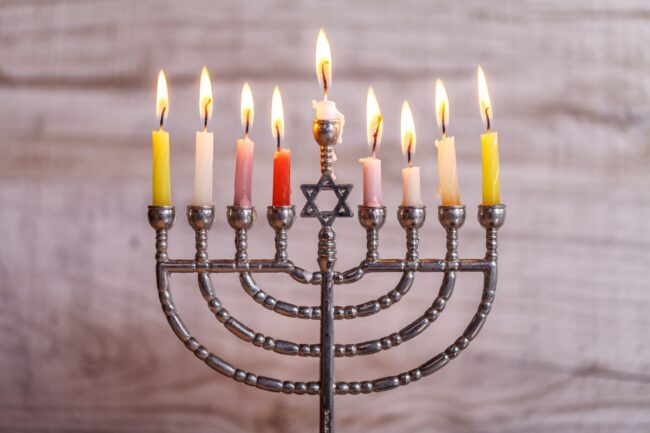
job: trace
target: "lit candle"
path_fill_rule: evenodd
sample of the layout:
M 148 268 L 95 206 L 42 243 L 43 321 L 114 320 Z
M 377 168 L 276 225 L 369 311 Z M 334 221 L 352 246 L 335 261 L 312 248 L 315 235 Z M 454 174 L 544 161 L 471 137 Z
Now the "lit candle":
M 332 61 L 330 45 L 324 30 L 320 29 L 317 40 L 316 51 L 316 72 L 319 84 L 323 89 L 323 100 L 317 102 L 312 100 L 312 104 L 316 112 L 316 119 L 321 120 L 340 120 L 341 126 L 341 131 L 338 142 L 342 142 L 342 131 L 344 123 L 344 115 L 337 110 L 335 102 L 328 100 L 328 91 L 332 81 Z
M 422 204 L 420 189 L 420 167 L 412 167 L 412 158 L 414 154 L 416 146 L 416 136 L 413 116 L 408 102 L 404 101 L 401 111 L 401 144 L 402 150 L 407 158 L 408 168 L 402 168 L 403 206 L 421 206 Z
M 195 171 L 194 184 L 194 193 L 193 204 L 197 206 L 213 206 L 212 188 L 213 178 L 213 133 L 209 132 L 207 128 L 208 122 L 212 115 L 213 104 L 212 87 L 210 76 L 205 66 L 201 71 L 200 85 L 199 110 L 200 115 L 203 119 L 203 130 L 196 133 Z
M 160 129 L 152 132 L 152 204 L 155 206 L 171 206 L 171 201 L 170 172 L 169 153 L 169 135 L 163 128 L 163 123 L 169 112 L 169 100 L 166 79 L 163 69 L 158 73 L 157 87 L 156 116 L 159 120 Z
M 244 128 L 244 138 L 237 140 L 236 165 L 235 175 L 234 202 L 234 206 L 252 206 L 252 177 L 253 165 L 254 143 L 249 137 L 249 130 L 252 125 L 254 116 L 254 106 L 252 93 L 249 84 L 245 83 L 242 89 L 241 100 L 241 118 Z
M 483 121 L 486 122 L 486 128 L 487 132 L 481 135 L 482 153 L 483 186 L 482 205 L 493 205 L 500 204 L 499 156 L 498 155 L 498 135 L 496 131 L 491 131 L 491 121 L 493 118 L 493 113 L 489 95 L 485 75 L 480 65 L 478 68 L 478 86 L 480 111 Z
M 272 134 L 277 144 L 276 151 L 274 155 L 273 176 L 273 189 L 272 206 L 290 206 L 291 185 L 290 181 L 291 167 L 291 153 L 290 149 L 281 148 L 281 140 L 284 135 L 284 118 L 282 97 L 277 85 L 274 89 L 272 99 L 272 110 L 271 120 Z
M 458 183 L 456 162 L 455 143 L 454 137 L 447 137 L 446 133 L 449 122 L 449 102 L 446 90 L 442 81 L 438 79 L 436 83 L 435 97 L 437 122 L 442 132 L 442 139 L 434 141 L 438 151 L 438 168 L 442 206 L 461 205 Z
M 367 98 L 367 140 L 372 152 L 371 157 L 362 158 L 360 161 L 363 166 L 364 194 L 363 205 L 369 207 L 382 207 L 381 180 L 381 160 L 376 158 L 376 151 L 381 141 L 383 130 L 383 118 L 373 89 L 369 86 Z

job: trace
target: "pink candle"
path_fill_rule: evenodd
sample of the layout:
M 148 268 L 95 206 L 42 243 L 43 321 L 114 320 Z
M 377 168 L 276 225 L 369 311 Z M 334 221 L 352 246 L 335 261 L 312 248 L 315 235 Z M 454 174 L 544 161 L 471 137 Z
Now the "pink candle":
M 364 199 L 363 204 L 367 207 L 382 207 L 381 190 L 381 160 L 376 158 L 376 152 L 381 140 L 383 129 L 383 118 L 373 89 L 369 86 L 367 98 L 367 139 L 372 153 L 371 157 L 364 158 L 360 160 L 363 166 L 364 192 Z
M 252 178 L 253 164 L 254 142 L 247 138 L 237 140 L 237 147 L 234 196 L 234 206 L 252 206 Z
M 241 104 L 241 117 L 242 123 L 245 127 L 243 139 L 237 140 L 236 164 L 234 192 L 234 206 L 252 206 L 252 181 L 254 142 L 248 138 L 249 130 L 253 123 L 254 111 L 253 97 L 249 84 L 245 83 L 242 89 Z
M 364 195 L 363 200 L 363 205 L 369 207 L 382 207 L 381 178 L 381 160 L 372 157 L 368 157 L 360 160 L 363 166 Z

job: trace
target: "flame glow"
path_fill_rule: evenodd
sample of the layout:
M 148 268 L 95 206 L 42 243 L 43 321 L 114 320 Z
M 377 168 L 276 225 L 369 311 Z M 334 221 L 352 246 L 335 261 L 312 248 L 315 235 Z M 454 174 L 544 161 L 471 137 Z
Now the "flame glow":
M 375 147 L 379 147 L 383 132 L 383 119 L 378 102 L 372 87 L 369 87 L 367 97 L 367 135 L 368 145 L 373 149 L 373 143 L 375 143 Z
M 446 90 L 442 80 L 438 79 L 436 81 L 435 97 L 436 113 L 437 124 L 440 128 L 444 130 L 448 127 L 449 123 L 449 102 Z
M 332 62 L 330 45 L 327 36 L 322 28 L 319 30 L 316 47 L 316 60 L 315 64 L 319 85 L 325 88 L 325 97 L 327 94 L 327 88 L 325 86 L 324 80 L 328 87 L 331 86 L 332 80 Z
M 284 135 L 284 123 L 283 102 L 281 94 L 278 86 L 275 86 L 272 98 L 271 123 L 273 138 L 277 143 Z
M 250 87 L 247 82 L 242 86 L 241 99 L 241 117 L 242 125 L 246 126 L 248 122 L 248 127 L 252 126 L 254 117 L 254 105 L 252 92 Z
M 200 83 L 199 111 L 201 118 L 206 117 L 206 110 L 207 112 L 207 118 L 206 120 L 211 118 L 212 114 L 213 104 L 212 85 L 210 76 L 208 71 L 206 67 L 204 66 L 201 72 Z
M 168 116 L 169 110 L 169 101 L 167 83 L 166 77 L 164 71 L 161 69 L 159 72 L 157 82 L 156 112 L 156 116 L 160 121 L 161 127 L 164 120 Z
M 406 156 L 408 156 L 410 150 L 411 157 L 415 153 L 416 145 L 416 137 L 414 121 L 410 106 L 408 102 L 404 100 L 401 111 L 401 142 L 402 152 Z
M 489 94 L 485 75 L 483 69 L 479 64 L 478 69 L 478 86 L 479 104 L 481 116 L 483 121 L 489 125 L 491 120 L 493 120 L 493 113 Z

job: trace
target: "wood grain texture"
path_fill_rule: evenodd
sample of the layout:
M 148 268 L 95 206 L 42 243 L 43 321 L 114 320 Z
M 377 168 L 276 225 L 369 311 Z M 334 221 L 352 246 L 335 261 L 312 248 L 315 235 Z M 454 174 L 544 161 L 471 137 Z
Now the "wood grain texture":
M 179 217 L 169 239 L 172 257 L 192 257 L 194 240 L 182 216 L 191 196 L 194 130 L 201 126 L 196 107 L 199 70 L 204 63 L 212 71 L 215 93 L 215 197 L 220 210 L 232 201 L 234 143 L 239 134 L 239 90 L 244 80 L 250 81 L 256 100 L 254 200 L 259 209 L 269 204 L 273 144 L 269 124 L 272 87 L 278 83 L 284 93 L 287 138 L 294 160 L 294 202 L 303 204 L 297 185 L 316 180 L 318 153 L 310 135 L 311 101 L 319 95 L 312 63 L 317 29 L 325 26 L 332 44 L 334 79 L 331 95 L 347 118 L 344 144 L 337 148 L 339 178 L 356 184 L 351 203 L 361 201 L 361 169 L 356 160 L 365 155 L 365 93 L 373 84 L 386 119 L 383 148 L 385 200 L 391 216 L 380 236 L 384 256 L 402 256 L 404 239 L 393 214 L 400 199 L 399 106 L 406 97 L 414 110 L 419 143 L 416 159 L 423 171 L 423 195 L 431 209 L 421 248 L 423 256 L 443 256 L 444 236 L 433 216 L 437 200 L 433 90 L 436 76 L 445 80 L 451 101 L 451 133 L 456 136 L 461 193 L 471 215 L 460 235 L 463 258 L 483 254 L 482 234 L 472 214 L 480 198 L 480 122 L 475 93 L 475 66 L 481 62 L 488 76 L 501 145 L 503 199 L 508 205 L 508 221 L 500 237 L 500 282 L 494 310 L 480 338 L 455 362 L 427 380 L 386 394 L 336 398 L 339 432 L 572 433 L 646 432 L 650 430 L 650 169 L 650 8 L 646 1 L 481 1 L 319 2 L 274 0 L 263 2 L 3 1 L 0 6 L 0 346 L 0 432 L 294 432 L 315 431 L 318 399 L 261 393 L 215 374 L 187 352 L 167 328 L 157 302 L 153 270 L 153 233 L 145 220 L 150 186 L 150 130 L 155 127 L 154 93 L 157 68 L 165 67 L 170 80 L 173 195 Z M 479 276 L 463 275 L 444 315 L 416 341 L 376 356 L 337 360 L 337 377 L 346 380 L 380 377 L 418 365 L 452 341 L 470 317 L 481 293 Z M 317 376 L 317 359 L 283 357 L 256 349 L 233 338 L 210 316 L 190 276 L 173 276 L 173 288 L 179 308 L 193 333 L 214 351 L 244 368 L 275 377 L 310 379 Z M 266 334 L 298 341 L 316 341 L 318 323 L 285 319 L 262 309 L 243 293 L 232 275 L 213 278 L 220 297 L 231 312 Z M 397 306 L 379 316 L 337 324 L 337 342 L 361 341 L 386 334 L 407 324 L 433 299 L 440 276 L 419 276 L 411 293 Z M 290 234 L 290 254 L 300 266 L 315 267 L 316 222 L 300 219 Z M 365 235 L 354 219 L 337 221 L 340 269 L 361 259 Z M 357 303 L 385 292 L 398 276 L 371 277 L 362 284 L 338 288 L 334 296 L 339 304 Z M 302 303 L 317 303 L 318 291 L 279 277 L 258 278 L 275 296 Z M 220 217 L 210 234 L 210 256 L 227 258 L 233 254 L 232 233 Z M 272 233 L 261 218 L 251 236 L 251 257 L 272 256 Z

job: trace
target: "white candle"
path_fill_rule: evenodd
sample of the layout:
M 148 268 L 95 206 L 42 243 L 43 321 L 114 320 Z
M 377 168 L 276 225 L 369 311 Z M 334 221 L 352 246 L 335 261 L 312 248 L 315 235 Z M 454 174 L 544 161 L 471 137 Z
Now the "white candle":
M 458 183 L 455 146 L 455 141 L 453 137 L 446 137 L 446 130 L 449 123 L 449 102 L 446 90 L 442 81 L 438 79 L 436 82 L 436 91 L 435 95 L 436 103 L 436 114 L 437 122 L 442 131 L 442 136 L 441 140 L 436 140 L 435 145 L 438 151 L 438 168 L 440 187 L 442 206 L 450 206 L 461 205 Z
M 213 133 L 205 131 L 196 131 L 195 173 L 194 182 L 194 195 L 193 204 L 197 206 L 209 206 L 213 204 L 212 188 L 213 174 Z
M 408 102 L 404 101 L 401 112 L 401 126 L 402 148 L 403 153 L 407 156 L 408 166 L 402 170 L 402 183 L 403 195 L 402 206 L 422 206 L 420 183 L 420 168 L 412 166 L 412 158 L 415 152 L 416 144 L 416 136 L 413 116 Z
M 197 131 L 196 136 L 195 171 L 193 204 L 197 206 L 209 206 L 213 205 L 212 189 L 213 177 L 213 134 L 207 131 L 207 125 L 208 121 L 211 116 L 213 103 L 212 96 L 212 88 L 209 74 L 206 68 L 204 67 L 201 74 L 200 87 L 199 110 L 200 114 L 204 121 L 204 127 L 203 131 Z
M 316 72 L 319 83 L 322 87 L 324 96 L 322 101 L 312 101 L 312 105 L 315 110 L 315 118 L 318 120 L 339 120 L 340 124 L 340 129 L 338 143 L 342 142 L 343 129 L 345 121 L 343 114 L 338 110 L 334 101 L 328 100 L 328 91 L 332 81 L 332 62 L 330 45 L 324 30 L 320 29 L 317 40 L 316 53 Z
M 402 206 L 422 206 L 423 203 L 421 198 L 420 181 L 420 167 L 408 167 L 402 169 L 402 183 L 403 195 Z

